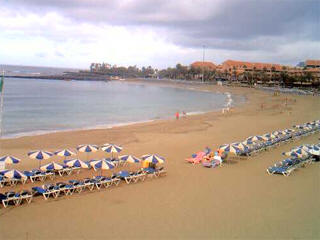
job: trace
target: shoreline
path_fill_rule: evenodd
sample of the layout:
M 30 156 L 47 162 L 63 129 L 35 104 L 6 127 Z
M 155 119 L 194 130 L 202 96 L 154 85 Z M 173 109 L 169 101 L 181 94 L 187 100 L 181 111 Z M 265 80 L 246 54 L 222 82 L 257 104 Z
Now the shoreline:
M 15 133 L 2 135 L 0 138 L 4 140 L 11 139 L 17 139 L 23 137 L 28 137 L 45 135 L 57 133 L 66 133 L 76 131 L 102 130 L 127 126 L 138 124 L 142 124 L 151 122 L 171 120 L 175 118 L 168 115 L 161 118 L 147 119 L 140 120 L 131 122 L 125 122 L 95 125 L 76 128 L 61 129 L 47 130 L 37 130 L 25 132 Z M 204 89 L 200 89 L 199 86 L 202 87 L 200 83 L 197 88 L 193 87 L 191 88 L 188 83 L 184 85 L 181 81 L 178 86 L 170 82 L 166 81 L 159 84 L 155 83 L 157 82 L 152 83 L 160 87 L 166 87 L 183 89 L 193 91 L 203 92 L 210 93 L 214 93 L 226 95 L 226 101 L 223 107 L 216 109 L 212 109 L 208 111 L 200 111 L 186 112 L 186 117 L 191 116 L 200 115 L 209 113 L 218 112 L 227 108 L 236 107 L 246 103 L 246 97 L 239 95 L 239 97 L 243 97 L 245 99 L 241 102 L 233 105 L 234 100 L 232 97 L 231 93 L 227 92 L 211 91 Z M 123 82 L 129 83 L 147 85 L 151 83 L 147 80 L 139 79 L 135 79 L 131 80 L 124 80 Z

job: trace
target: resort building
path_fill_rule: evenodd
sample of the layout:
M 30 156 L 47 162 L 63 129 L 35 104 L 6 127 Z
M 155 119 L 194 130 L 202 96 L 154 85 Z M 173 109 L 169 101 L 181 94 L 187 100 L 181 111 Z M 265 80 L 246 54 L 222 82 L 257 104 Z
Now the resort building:
M 320 68 L 320 60 L 306 60 L 305 63 L 305 67 L 308 68 Z
M 305 67 L 295 67 L 272 63 L 249 62 L 245 61 L 227 60 L 220 65 L 216 65 L 211 62 L 203 62 L 199 61 L 191 64 L 191 67 L 215 72 L 215 80 L 226 80 L 234 82 L 251 83 L 260 83 L 272 85 L 281 84 L 281 81 L 291 81 L 293 86 L 297 86 L 308 85 L 316 87 L 319 86 L 320 80 L 320 60 L 306 60 L 304 66 Z

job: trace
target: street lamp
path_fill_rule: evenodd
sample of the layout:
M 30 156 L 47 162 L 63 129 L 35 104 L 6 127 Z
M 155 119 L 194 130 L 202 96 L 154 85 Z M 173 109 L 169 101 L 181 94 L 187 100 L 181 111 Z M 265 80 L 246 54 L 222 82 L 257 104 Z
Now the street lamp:
M 202 69 L 202 82 L 204 82 L 204 65 L 205 51 L 205 45 L 203 45 L 203 57 L 202 61 L 203 59 L 202 64 L 203 62 Z

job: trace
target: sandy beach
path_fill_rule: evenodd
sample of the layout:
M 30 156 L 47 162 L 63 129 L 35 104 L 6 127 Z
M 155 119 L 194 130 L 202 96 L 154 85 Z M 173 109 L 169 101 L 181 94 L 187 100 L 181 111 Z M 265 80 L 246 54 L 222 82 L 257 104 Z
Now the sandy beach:
M 320 97 L 287 95 L 282 94 L 275 96 L 271 93 L 253 89 L 203 85 L 191 87 L 199 89 L 243 95 L 247 98 L 247 103 L 231 109 L 229 113 L 214 112 L 198 115 L 188 116 L 179 120 L 171 119 L 106 129 L 65 132 L 11 139 L 1 139 L 0 144 L 0 155 L 11 154 L 24 160 L 16 168 L 25 170 L 38 167 L 38 162 L 27 157 L 26 153 L 31 150 L 38 149 L 53 151 L 64 148 L 74 149 L 78 144 L 103 144 L 108 142 L 122 145 L 124 149 L 122 153 L 140 156 L 147 153 L 156 153 L 166 158 L 167 176 L 155 179 L 148 179 L 142 183 L 127 185 L 123 183 L 118 187 L 98 191 L 81 193 L 46 201 L 39 197 L 29 205 L 0 209 L 0 239 L 180 239 L 184 238 L 227 239 L 320 239 L 319 174 L 320 165 L 316 163 L 296 171 L 288 177 L 268 175 L 265 168 L 284 158 L 281 153 L 304 143 L 317 143 L 320 135 L 317 133 L 248 158 L 234 159 L 220 168 L 208 169 L 186 163 L 184 159 L 208 146 L 215 149 L 221 144 L 244 140 L 248 136 L 269 132 L 320 118 Z M 95 175 L 99 174 L 90 170 L 84 170 L 79 174 L 53 180 L 58 181 Z M 43 184 L 39 183 L 19 185 L 15 189 L 27 189 Z M 90 154 L 90 158 L 100 158 L 106 155 L 102 152 Z M 86 155 L 80 154 L 80 159 L 86 159 Z M 62 161 L 57 156 L 51 160 Z M 178 87 L 190 87 L 179 84 Z M 132 169 L 140 167 L 131 165 Z M 106 176 L 112 173 L 105 171 Z M 5 187 L 1 192 L 8 191 Z M 288 104 L 284 105 L 287 97 Z

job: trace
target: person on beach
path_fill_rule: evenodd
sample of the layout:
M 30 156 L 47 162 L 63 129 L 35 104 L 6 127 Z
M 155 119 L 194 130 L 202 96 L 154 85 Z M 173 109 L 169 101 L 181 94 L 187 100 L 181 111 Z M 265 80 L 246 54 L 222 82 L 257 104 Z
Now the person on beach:
M 175 115 L 176 116 L 176 120 L 180 119 L 179 118 L 179 112 L 177 111 Z
M 184 118 L 185 116 L 186 118 L 186 112 L 184 111 L 182 113 Z

